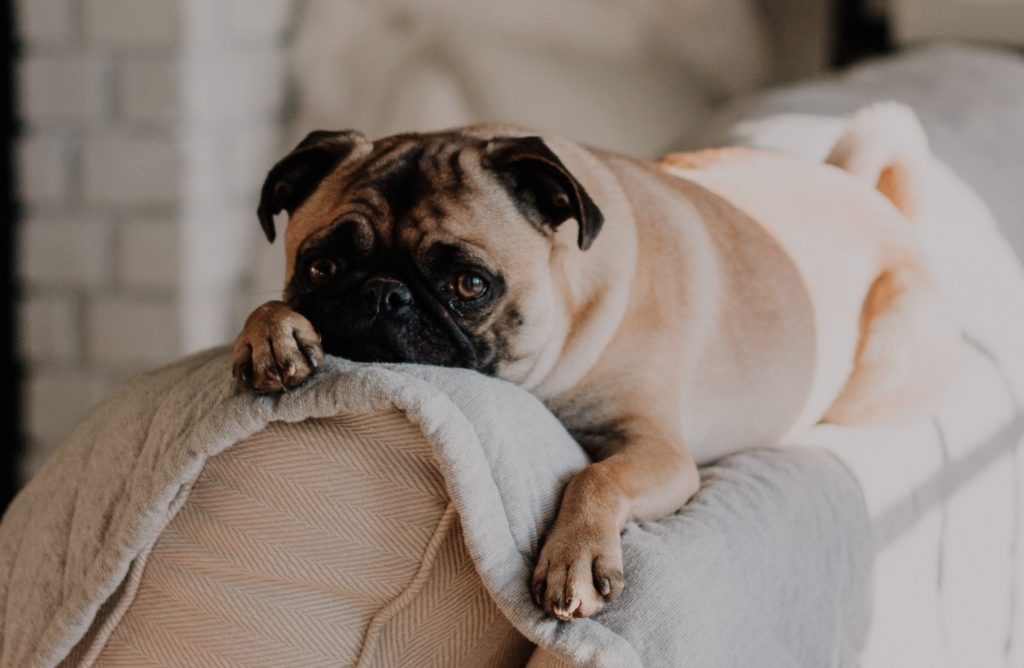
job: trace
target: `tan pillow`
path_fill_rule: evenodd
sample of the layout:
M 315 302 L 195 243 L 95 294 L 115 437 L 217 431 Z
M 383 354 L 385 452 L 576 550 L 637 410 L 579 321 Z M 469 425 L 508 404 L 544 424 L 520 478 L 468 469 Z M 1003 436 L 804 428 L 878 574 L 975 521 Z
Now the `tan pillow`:
M 485 591 L 463 544 L 460 525 L 422 433 L 397 411 L 307 421 L 294 424 L 276 423 L 209 460 L 180 510 L 129 579 L 116 603 L 106 608 L 106 618 L 68 659 L 106 666 L 504 666 L 523 665 L 533 648 L 505 619 Z

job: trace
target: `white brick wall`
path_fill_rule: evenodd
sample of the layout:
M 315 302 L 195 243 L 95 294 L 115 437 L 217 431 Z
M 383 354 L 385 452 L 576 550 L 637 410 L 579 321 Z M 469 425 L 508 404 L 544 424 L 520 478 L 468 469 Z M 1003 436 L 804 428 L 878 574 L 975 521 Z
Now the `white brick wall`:
M 122 47 L 139 49 L 172 48 L 180 43 L 181 3 L 174 0 L 86 0 L 82 3 L 84 32 L 90 43 L 100 46 Z
M 28 454 L 23 463 L 24 474 L 31 474 L 80 418 L 123 376 L 166 362 L 197 346 L 226 342 L 239 324 L 233 309 L 249 245 L 257 229 L 254 214 L 258 186 L 276 153 L 284 95 L 283 40 L 297 0 L 17 0 L 16 15 L 22 55 L 18 68 L 18 106 L 24 131 L 18 145 L 19 192 L 25 210 L 18 232 L 18 275 L 21 286 L 18 347 L 27 374 L 23 393 Z M 194 244 L 213 238 L 232 250 L 229 268 L 220 253 L 211 271 L 209 257 Z M 205 317 L 207 337 L 187 339 L 185 332 Z M 202 305 L 185 295 L 204 294 Z
M 109 385 L 93 373 L 70 370 L 66 371 L 43 371 L 33 375 L 27 386 L 25 407 L 27 415 L 27 425 L 31 434 L 35 437 L 51 441 L 66 435 L 103 395 Z
M 67 0 L 18 0 L 16 10 L 19 20 L 18 28 L 22 39 L 33 45 L 60 43 L 66 43 L 75 38 L 75 18 L 72 4 Z
M 80 355 L 79 324 L 79 305 L 72 295 L 62 292 L 51 295 L 30 295 L 24 298 L 19 306 L 19 332 L 18 351 L 21 357 L 29 362 L 42 364 L 55 363 L 59 365 L 74 363 Z
M 116 255 L 118 284 L 129 288 L 156 289 L 172 291 L 178 286 L 181 262 L 180 257 L 179 231 L 177 221 L 172 219 L 128 219 L 122 226 L 118 235 L 119 245 Z
M 29 55 L 21 62 L 18 74 L 21 84 L 19 111 L 22 118 L 30 119 L 36 125 L 62 121 L 88 123 L 97 121 L 104 115 L 108 97 L 106 91 L 107 65 L 101 57 L 88 55 L 75 54 L 71 55 Z
M 179 119 L 179 68 L 177 63 L 163 58 L 130 58 L 117 65 L 115 98 L 118 105 L 117 112 L 120 118 L 134 124 L 171 124 Z
M 18 273 L 22 283 L 31 287 L 84 288 L 100 288 L 109 283 L 110 252 L 112 228 L 109 222 L 101 220 L 53 220 L 30 217 L 22 221 L 20 229 L 20 247 Z
M 16 8 L 23 55 L 18 71 L 18 108 L 25 130 L 19 145 L 19 187 L 25 211 L 18 233 L 18 276 L 24 296 L 19 306 L 19 350 L 26 368 L 24 430 L 30 447 L 22 469 L 27 475 L 121 376 L 169 359 L 180 353 L 179 301 L 176 292 L 177 232 L 175 221 L 180 202 L 181 152 L 177 145 L 179 1 L 21 0 Z
M 28 205 L 58 206 L 64 204 L 70 196 L 72 173 L 74 162 L 74 149 L 72 143 L 66 138 L 58 135 L 41 133 L 32 133 L 21 138 L 18 148 L 20 199 Z
M 121 296 L 117 297 L 100 297 L 88 306 L 85 331 L 89 359 L 107 368 L 132 370 L 161 364 L 171 359 L 181 352 L 180 341 L 180 326 L 176 304 L 165 299 L 148 299 L 137 296 Z
M 147 207 L 176 204 L 180 196 L 180 147 L 171 133 L 148 133 L 144 134 L 105 132 L 85 140 L 80 161 L 82 190 L 86 203 L 116 207 Z
M 183 333 L 187 349 L 202 348 L 231 338 L 241 323 L 238 313 L 250 310 L 255 304 L 248 284 L 260 235 L 254 212 L 263 178 L 281 149 L 281 128 L 285 107 L 285 42 L 289 20 L 295 3 L 284 0 L 223 0 L 219 2 L 188 0 L 186 32 L 190 35 L 190 48 L 182 64 L 184 71 L 183 116 L 186 120 L 184 142 L 188 167 L 184 176 L 188 203 L 183 216 L 181 245 L 185 270 L 181 305 L 187 316 Z

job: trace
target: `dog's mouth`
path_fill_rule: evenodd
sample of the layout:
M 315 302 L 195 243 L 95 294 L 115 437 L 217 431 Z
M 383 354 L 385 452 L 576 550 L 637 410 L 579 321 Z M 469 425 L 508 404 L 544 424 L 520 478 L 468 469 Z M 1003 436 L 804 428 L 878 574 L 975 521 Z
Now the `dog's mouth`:
M 330 303 L 319 300 L 290 300 L 292 307 L 310 321 L 321 336 L 321 344 L 325 353 L 359 362 L 416 363 L 443 366 L 459 366 L 472 368 L 470 360 L 460 353 L 460 347 L 452 343 L 450 335 L 428 318 L 414 309 L 400 315 L 368 315 L 356 312 L 339 303 Z

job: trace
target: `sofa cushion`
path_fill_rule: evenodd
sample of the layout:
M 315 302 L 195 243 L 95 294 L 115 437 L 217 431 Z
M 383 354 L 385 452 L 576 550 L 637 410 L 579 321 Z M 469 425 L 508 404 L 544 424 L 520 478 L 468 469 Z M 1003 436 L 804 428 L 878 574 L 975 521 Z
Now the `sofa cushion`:
M 533 648 L 506 620 L 481 585 L 465 547 L 458 519 L 423 434 L 400 412 L 378 412 L 285 424 L 276 422 L 207 461 L 183 505 L 133 571 L 124 596 L 90 643 L 81 644 L 104 666 L 152 665 L 337 666 L 522 665 Z

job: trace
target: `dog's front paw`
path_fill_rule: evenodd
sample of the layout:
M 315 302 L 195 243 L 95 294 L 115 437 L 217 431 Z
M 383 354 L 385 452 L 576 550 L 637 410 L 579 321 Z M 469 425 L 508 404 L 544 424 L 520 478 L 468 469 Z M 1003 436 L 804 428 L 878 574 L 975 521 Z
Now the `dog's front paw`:
M 236 381 L 243 389 L 250 389 L 265 393 L 278 392 L 298 386 L 316 369 L 323 360 L 320 337 L 310 322 L 283 302 L 271 301 L 260 306 L 249 316 L 241 332 L 235 340 L 233 352 L 233 374 Z
M 556 522 L 542 549 L 533 576 L 532 591 L 535 602 L 553 616 L 563 621 L 594 615 L 621 593 L 624 584 L 620 533 L 613 528 L 601 530 L 583 526 L 562 525 Z

